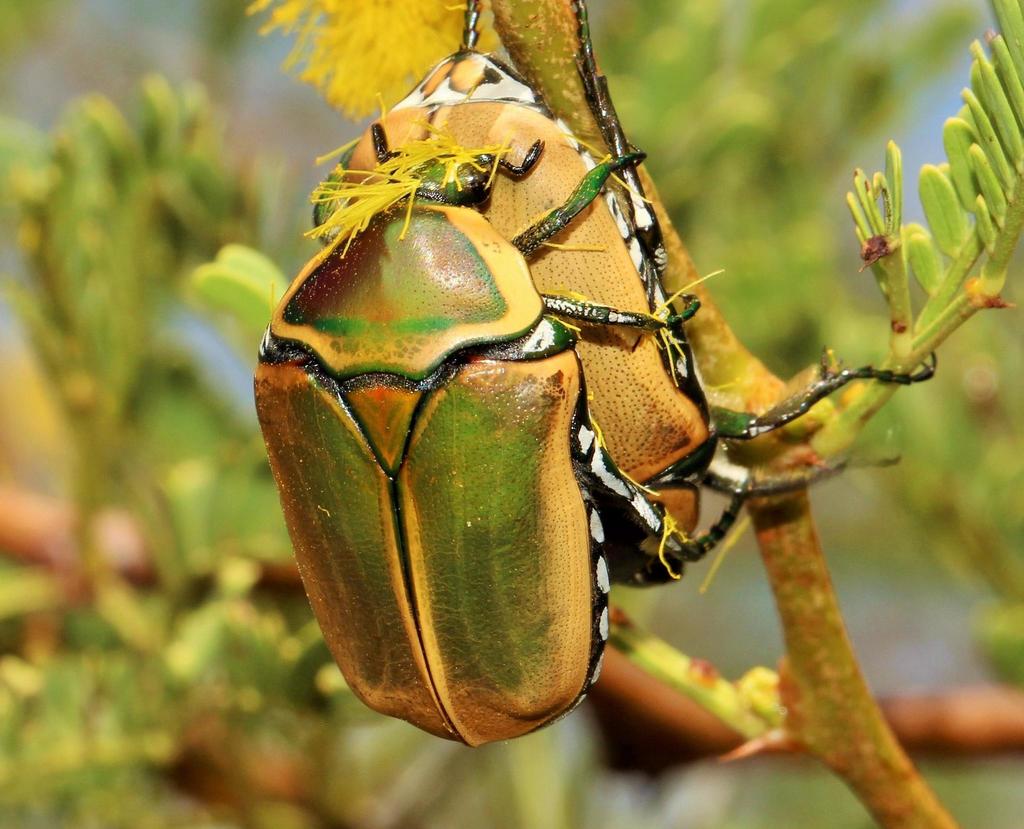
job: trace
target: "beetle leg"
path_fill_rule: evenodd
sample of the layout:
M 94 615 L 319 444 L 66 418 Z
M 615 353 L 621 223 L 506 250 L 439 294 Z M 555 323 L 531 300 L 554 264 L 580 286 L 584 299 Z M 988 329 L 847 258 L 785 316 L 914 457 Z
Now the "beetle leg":
M 619 310 L 610 306 L 545 294 L 543 298 L 547 312 L 557 315 L 590 324 L 626 326 L 652 332 L 665 330 L 678 335 L 681 325 L 695 315 L 700 306 L 700 301 L 695 296 L 687 295 L 682 298 L 687 302 L 683 312 L 663 318 L 651 314 Z
M 471 51 L 475 50 L 479 36 L 479 20 L 481 12 L 481 5 L 480 0 L 467 0 L 465 14 L 465 18 L 462 45 L 463 50 L 467 51 Z
M 518 165 L 513 164 L 506 159 L 502 158 L 498 162 L 499 167 L 515 180 L 522 179 L 531 171 L 538 161 L 544 148 L 544 143 L 540 140 L 536 140 L 531 146 L 527 152 L 522 162 Z
M 722 541 L 735 523 L 742 509 L 745 500 L 751 495 L 747 492 L 733 493 L 728 503 L 716 522 L 704 533 L 690 540 L 682 546 L 683 560 L 688 561 L 697 561 L 704 557 Z
M 650 314 L 622 311 L 609 306 L 550 295 L 543 295 L 545 308 L 549 313 L 581 322 L 602 325 L 617 325 L 640 329 L 646 331 L 657 331 L 666 327 L 666 322 Z
M 599 430 L 591 427 L 584 394 L 581 398 L 572 443 L 572 451 L 578 478 L 586 500 L 591 506 L 591 533 L 594 541 L 608 557 L 612 581 L 631 581 L 635 572 L 648 566 L 653 554 L 650 550 L 665 534 L 666 524 L 663 510 L 649 499 L 647 492 L 620 472 L 601 441 Z
M 577 18 L 579 45 L 576 62 L 590 110 L 599 126 L 605 144 L 614 155 L 623 155 L 632 148 L 625 135 L 609 93 L 607 79 L 599 72 L 594 55 L 585 0 L 571 0 L 571 7 Z M 630 166 L 621 171 L 627 193 L 620 193 L 620 206 L 627 213 L 626 217 L 644 251 L 644 265 L 639 269 L 652 307 L 664 296 L 660 279 L 667 262 L 661 229 L 655 214 L 643 204 L 645 189 L 635 167 Z
M 768 411 L 759 415 L 716 407 L 712 407 L 712 417 L 717 435 L 723 438 L 737 440 L 749 440 L 782 427 L 808 412 L 815 404 L 851 382 L 858 380 L 875 380 L 886 383 L 905 385 L 926 381 L 934 375 L 936 367 L 936 358 L 933 353 L 916 372 L 908 373 L 899 373 L 867 366 L 856 369 L 831 370 L 826 361 L 822 363 L 821 377 L 802 391 L 781 402 Z
M 703 533 L 695 537 L 686 537 L 674 544 L 668 539 L 663 539 L 656 556 L 648 556 L 631 575 L 630 580 L 634 585 L 645 586 L 657 585 L 681 578 L 686 563 L 699 561 L 715 548 L 726 536 L 734 525 L 749 494 L 745 493 L 734 493 L 718 519 Z
M 739 466 L 716 458 L 700 480 L 701 485 L 718 492 L 733 495 L 741 495 L 745 498 L 770 496 L 791 493 L 837 475 L 847 468 L 848 464 L 846 458 L 836 462 L 814 466 L 809 466 L 778 473 L 774 472 L 766 475 L 758 474 L 757 470 Z
M 685 542 L 680 548 L 681 555 L 667 549 L 665 557 L 672 561 L 678 561 L 680 573 L 684 562 L 696 561 L 708 554 L 723 540 L 735 523 L 744 504 L 750 498 L 783 494 L 805 488 L 811 484 L 840 473 L 847 465 L 845 460 L 835 464 L 762 477 L 748 469 L 715 462 L 701 480 L 701 484 L 716 491 L 730 495 L 730 501 L 716 522 L 704 533 Z M 645 585 L 661 584 L 666 581 L 666 569 L 659 559 L 647 563 L 646 567 L 634 574 L 636 584 Z
M 555 208 L 534 224 L 515 237 L 512 242 L 525 257 L 529 257 L 544 243 L 560 232 L 581 212 L 597 198 L 609 176 L 624 167 L 638 163 L 646 156 L 642 153 L 630 153 L 599 164 L 587 173 L 563 205 Z
M 581 0 L 571 0 L 578 26 L 579 50 L 576 57 L 577 69 L 581 79 L 591 112 L 597 122 L 607 147 L 616 155 L 625 155 L 631 147 L 626 138 L 609 92 L 606 77 L 598 70 L 593 51 L 593 46 L 586 3 Z M 638 194 L 644 192 L 635 167 L 629 164 L 623 172 L 627 186 Z M 651 251 L 661 248 L 661 234 L 655 221 L 651 227 L 652 238 L 647 240 Z
M 601 441 L 598 432 L 584 421 L 576 430 L 573 449 L 579 479 L 584 486 L 585 496 L 593 506 L 598 525 L 591 530 L 595 540 L 607 552 L 613 581 L 639 584 L 657 584 L 680 578 L 686 562 L 698 561 L 721 540 L 735 521 L 746 495 L 737 492 L 725 512 L 707 532 L 692 538 L 680 530 L 661 505 L 651 499 L 652 492 L 637 484 L 620 472 Z

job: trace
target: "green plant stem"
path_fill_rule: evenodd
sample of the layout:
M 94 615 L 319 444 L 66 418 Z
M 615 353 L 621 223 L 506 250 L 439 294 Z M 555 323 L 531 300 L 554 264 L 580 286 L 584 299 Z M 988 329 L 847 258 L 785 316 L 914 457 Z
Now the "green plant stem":
M 571 0 L 493 0 L 492 7 L 498 32 L 514 63 L 534 88 L 541 90 L 550 108 L 563 117 L 568 116 L 573 133 L 592 146 L 605 146 L 600 129 L 588 106 L 585 91 L 579 77 L 575 56 L 578 50 L 577 22 L 571 7 Z
M 957 826 L 918 773 L 895 738 L 867 688 L 849 641 L 810 510 L 806 492 L 772 499 L 760 499 L 749 506 L 766 570 L 780 613 L 787 650 L 781 673 L 781 698 L 787 712 L 785 727 L 790 737 L 844 778 L 882 826 L 892 829 Z
M 579 45 L 576 20 L 570 0 L 492 0 L 496 28 L 516 67 L 543 96 L 548 105 L 578 136 L 593 146 L 608 149 L 588 104 L 575 60 Z M 687 326 L 687 332 L 701 359 L 701 371 L 709 386 L 729 386 L 733 397 L 743 396 L 770 405 L 785 386 L 735 337 L 703 283 L 698 285 L 699 274 L 670 220 L 645 169 L 641 167 L 638 174 L 661 222 L 669 263 L 663 280 L 669 294 L 684 289 L 699 296 L 702 303 L 701 311 Z M 734 405 L 735 400 L 722 400 L 722 405 Z
M 898 250 L 894 255 L 884 260 L 887 286 L 887 297 L 890 313 L 890 352 L 896 359 L 903 360 L 911 354 L 913 338 L 913 314 L 909 286 L 909 277 L 905 260 L 902 250 Z
M 782 724 L 782 712 L 777 708 L 768 718 L 759 714 L 734 684 L 726 680 L 703 664 L 681 653 L 656 637 L 629 624 L 613 625 L 610 643 L 644 671 L 697 703 L 745 738 L 753 739 Z

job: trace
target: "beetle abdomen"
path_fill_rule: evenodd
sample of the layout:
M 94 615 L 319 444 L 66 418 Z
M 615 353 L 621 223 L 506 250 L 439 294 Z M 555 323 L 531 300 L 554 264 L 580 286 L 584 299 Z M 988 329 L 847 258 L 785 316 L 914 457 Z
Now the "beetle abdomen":
M 599 641 L 594 636 L 595 590 L 587 514 L 570 455 L 570 431 L 580 392 L 579 364 L 570 351 L 535 361 L 474 360 L 463 365 L 449 381 L 423 395 L 412 417 L 361 419 L 359 411 L 298 364 L 261 365 L 257 375 L 257 403 L 303 579 L 324 634 L 351 687 L 370 707 L 472 745 L 519 736 L 547 723 L 572 706 L 583 691 Z M 380 444 L 403 449 L 389 472 L 382 467 Z M 408 441 L 384 434 L 391 427 L 409 431 Z M 315 455 L 299 435 L 317 434 Z

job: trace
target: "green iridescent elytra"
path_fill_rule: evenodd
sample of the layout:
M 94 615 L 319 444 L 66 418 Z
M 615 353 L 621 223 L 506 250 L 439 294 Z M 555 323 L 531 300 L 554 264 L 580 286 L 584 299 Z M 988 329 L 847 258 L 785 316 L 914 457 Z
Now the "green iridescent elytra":
M 376 438 L 344 396 L 293 363 L 261 366 L 257 379 L 258 400 L 271 458 L 307 592 L 329 645 L 353 690 L 371 707 L 436 733 L 474 745 L 524 734 L 566 710 L 580 697 L 595 666 L 594 613 L 603 598 L 595 581 L 586 506 L 571 463 L 570 430 L 579 399 L 579 368 L 572 350 L 535 361 L 478 360 L 462 366 L 443 386 L 422 393 L 397 472 L 389 476 L 370 443 Z
M 310 262 L 282 298 L 263 343 L 256 378 L 257 409 L 304 584 L 325 638 L 353 691 L 375 710 L 410 721 L 425 730 L 473 745 L 518 736 L 545 725 L 575 706 L 597 676 L 608 627 L 609 551 L 663 537 L 663 514 L 616 469 L 591 426 L 574 334 L 544 312 L 551 300 L 537 293 L 525 258 L 595 199 L 608 175 L 632 158 L 606 162 L 587 174 L 570 201 L 540 218 L 510 243 L 475 208 L 487 198 L 498 160 L 482 157 L 459 169 L 459 188 L 446 184 L 444 199 L 456 192 L 461 204 L 446 204 L 428 180 L 416 201 L 376 215 L 362 231 Z M 525 176 L 541 151 L 538 143 L 521 166 L 501 166 L 511 176 Z M 605 518 L 615 515 L 616 532 L 605 532 Z

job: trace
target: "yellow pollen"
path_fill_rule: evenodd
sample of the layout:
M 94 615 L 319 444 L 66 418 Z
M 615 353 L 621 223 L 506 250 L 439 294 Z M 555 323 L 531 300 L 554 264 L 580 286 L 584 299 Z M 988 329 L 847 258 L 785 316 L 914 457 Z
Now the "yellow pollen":
M 663 515 L 663 523 L 662 536 L 659 545 L 658 556 L 660 561 L 665 568 L 670 577 L 674 580 L 680 580 L 683 574 L 674 570 L 668 561 L 665 552 L 668 540 L 672 536 L 677 534 L 682 535 L 685 539 L 685 534 L 682 533 L 673 517 L 666 511 Z
M 329 239 L 329 251 L 344 243 L 343 256 L 354 237 L 368 226 L 374 217 L 407 199 L 405 223 L 400 238 L 404 237 L 410 223 L 414 197 L 422 182 L 422 170 L 437 163 L 444 167 L 444 182 L 458 182 L 458 169 L 465 164 L 481 171 L 485 170 L 478 160 L 481 155 L 491 155 L 497 160 L 510 151 L 506 144 L 466 149 L 444 132 L 431 127 L 428 138 L 411 141 L 396 150 L 393 156 L 378 164 L 374 169 L 365 171 L 344 169 L 339 165 L 332 177 L 320 184 L 311 196 L 313 203 L 333 205 L 333 210 L 322 223 L 306 234 L 311 238 Z

